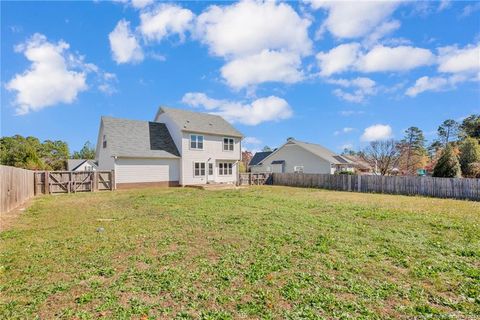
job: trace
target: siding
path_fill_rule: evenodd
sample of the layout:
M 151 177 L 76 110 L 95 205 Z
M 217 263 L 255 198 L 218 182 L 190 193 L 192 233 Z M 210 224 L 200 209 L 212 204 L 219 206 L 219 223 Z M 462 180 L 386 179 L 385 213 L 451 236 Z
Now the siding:
M 296 145 L 286 145 L 264 160 L 262 166 L 258 166 L 252 167 L 252 172 L 271 172 L 273 169 L 272 161 L 279 160 L 285 160 L 285 172 L 290 173 L 294 172 L 294 166 L 304 166 L 304 173 L 331 173 L 331 166 L 329 162 Z
M 91 171 L 97 171 L 97 168 L 96 168 L 89 163 L 87 162 L 84 163 L 74 170 L 77 171 L 85 171 L 86 166 L 91 166 L 93 167 L 92 170 L 88 170 Z
M 97 141 L 97 146 L 96 159 L 98 163 L 98 169 L 101 170 L 107 170 L 109 171 L 114 169 L 114 160 L 111 155 L 109 139 L 108 135 L 106 138 L 107 140 L 107 148 L 103 148 L 103 135 L 104 133 L 103 122 L 100 127 L 99 133 Z
M 223 151 L 223 140 L 224 136 L 208 135 L 204 134 L 204 150 L 194 150 L 190 149 L 190 133 L 186 132 L 183 132 L 181 154 L 182 152 L 182 175 L 180 183 L 184 185 L 191 184 L 202 184 L 206 183 L 206 177 L 193 177 L 193 170 L 194 162 L 210 162 L 215 164 L 214 169 L 214 182 L 237 182 L 237 165 L 234 165 L 233 170 L 233 174 L 230 176 L 218 176 L 218 162 L 235 162 L 240 160 L 241 155 L 239 138 L 235 138 L 234 151 Z M 206 167 L 208 171 L 208 163 Z
M 179 159 L 149 159 L 127 158 L 118 158 L 115 162 L 115 175 L 116 183 L 130 183 L 153 182 L 158 182 L 179 181 Z

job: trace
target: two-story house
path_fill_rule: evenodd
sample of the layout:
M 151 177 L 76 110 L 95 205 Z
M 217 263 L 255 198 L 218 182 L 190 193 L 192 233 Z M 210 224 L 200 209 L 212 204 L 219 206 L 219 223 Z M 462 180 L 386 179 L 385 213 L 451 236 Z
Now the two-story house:
M 99 170 L 115 170 L 115 180 L 117 188 L 145 185 L 160 186 L 187 185 L 214 183 L 236 183 L 238 178 L 238 169 L 241 156 L 241 146 L 242 134 L 223 118 L 217 115 L 170 108 L 160 107 L 153 122 L 103 117 L 101 119 L 96 152 Z

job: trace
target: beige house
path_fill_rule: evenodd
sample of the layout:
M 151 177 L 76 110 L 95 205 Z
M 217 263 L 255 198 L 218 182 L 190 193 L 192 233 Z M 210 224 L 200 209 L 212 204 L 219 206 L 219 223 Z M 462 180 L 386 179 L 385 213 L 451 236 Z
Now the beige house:
M 252 172 L 294 173 L 292 172 L 303 173 L 316 173 L 333 174 L 342 171 L 354 171 L 354 163 L 348 159 L 334 153 L 321 145 L 299 141 L 290 137 L 285 144 L 272 152 L 268 153 L 264 153 L 248 166 Z M 255 160 L 255 155 L 251 160 Z
M 118 188 L 139 185 L 188 185 L 212 183 L 237 183 L 239 162 L 241 158 L 241 146 L 242 134 L 220 116 L 171 108 L 160 107 L 153 122 L 102 117 L 99 132 L 96 152 L 99 168 L 103 170 L 115 170 L 115 179 Z

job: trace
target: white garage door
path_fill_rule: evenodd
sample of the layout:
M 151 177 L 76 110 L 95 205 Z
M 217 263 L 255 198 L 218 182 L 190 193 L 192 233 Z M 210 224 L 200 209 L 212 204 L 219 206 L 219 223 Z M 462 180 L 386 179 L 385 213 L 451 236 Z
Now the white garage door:
M 115 163 L 115 177 L 116 183 L 130 183 L 153 182 L 158 182 L 179 181 L 179 159 L 134 159 L 118 158 Z

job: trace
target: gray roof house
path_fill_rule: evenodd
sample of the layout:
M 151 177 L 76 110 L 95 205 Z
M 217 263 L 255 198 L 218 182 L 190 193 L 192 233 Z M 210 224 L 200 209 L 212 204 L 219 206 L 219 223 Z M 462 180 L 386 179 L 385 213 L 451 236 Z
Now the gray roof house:
M 251 170 L 251 167 L 259 165 L 261 165 L 262 160 L 272 153 L 274 151 L 264 151 L 260 152 L 256 152 L 250 161 L 248 165 L 248 166 Z
M 301 141 L 290 138 L 284 144 L 266 156 L 262 153 L 259 157 L 260 161 L 249 164 L 251 172 L 275 172 L 279 173 L 290 172 L 315 173 L 333 174 L 340 171 L 353 171 L 354 167 L 354 162 L 346 158 L 336 154 L 328 149 L 320 145 Z M 256 153 L 252 160 L 258 155 Z
M 160 107 L 153 121 L 144 121 L 123 119 L 108 117 L 101 118 L 96 151 L 96 159 L 101 170 L 115 170 L 115 182 L 119 188 L 126 187 L 152 185 L 165 186 L 216 183 L 236 183 L 238 174 L 238 163 L 241 157 L 241 142 L 243 135 L 224 119 L 217 115 L 164 107 Z
M 67 170 L 70 171 L 94 171 L 98 170 L 98 168 L 97 164 L 94 160 L 86 159 L 68 159 L 67 162 Z

